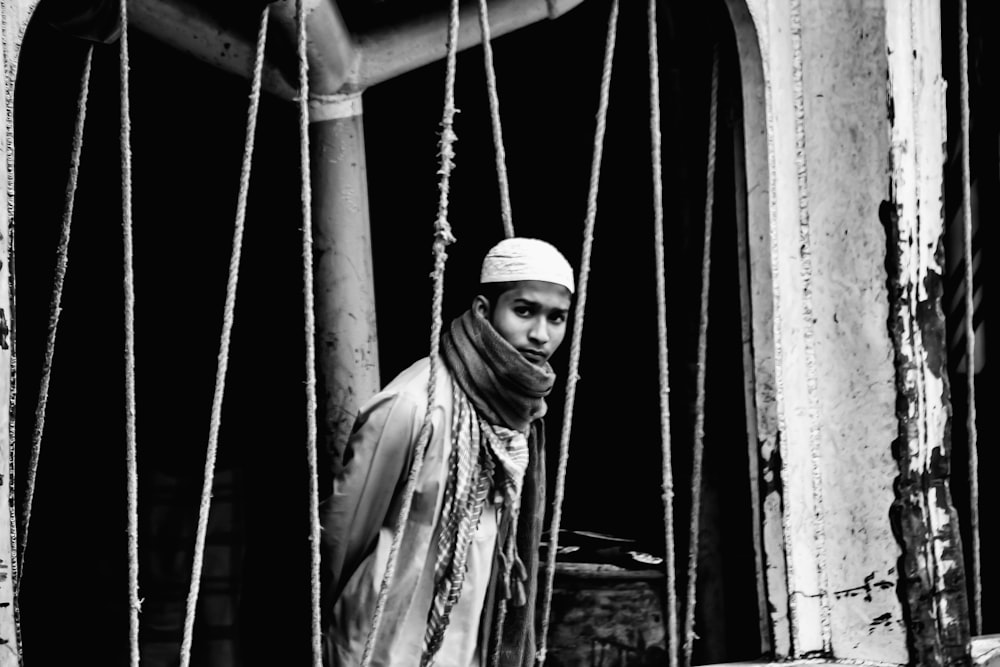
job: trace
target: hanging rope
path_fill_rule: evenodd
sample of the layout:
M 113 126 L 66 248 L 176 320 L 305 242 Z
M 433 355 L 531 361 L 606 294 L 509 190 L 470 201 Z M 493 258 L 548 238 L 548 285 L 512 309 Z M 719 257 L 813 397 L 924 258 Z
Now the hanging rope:
M 300 88 L 298 97 L 299 115 L 302 224 L 303 273 L 306 385 L 307 455 L 309 486 L 311 567 L 311 620 L 313 661 L 314 667 L 321 667 L 322 657 L 322 634 L 320 616 L 320 538 L 316 416 L 317 412 L 315 359 L 315 318 L 314 309 L 311 192 L 309 126 L 309 91 L 306 22 L 306 17 L 302 0 L 296 0 L 296 12 L 298 71 Z
M 427 447 L 431 436 L 432 414 L 436 399 L 440 333 L 442 329 L 442 309 L 445 267 L 447 258 L 446 247 L 455 241 L 448 219 L 450 175 L 454 165 L 454 142 L 458 139 L 453 129 L 454 117 L 457 111 L 454 100 L 459 20 L 459 0 L 451 0 L 447 44 L 445 96 L 441 127 L 439 181 L 439 199 L 433 246 L 434 268 L 431 276 L 433 284 L 429 361 L 428 398 L 427 407 L 414 452 L 413 462 L 402 495 L 402 501 L 372 619 L 372 626 L 367 638 L 360 667 L 369 667 L 373 658 L 374 645 L 382 619 L 389 590 L 394 576 L 399 548 L 401 544 Z
M 27 474 L 25 496 L 22 507 L 22 525 L 20 539 L 18 588 L 22 577 L 32 508 L 45 421 L 57 330 L 61 313 L 61 303 L 65 277 L 68 265 L 68 251 L 83 142 L 83 137 L 87 108 L 93 49 L 92 43 L 88 48 L 85 57 L 77 106 L 77 115 L 72 142 L 71 157 L 60 236 L 58 246 L 45 352 L 42 368 L 30 457 Z
M 125 352 L 126 428 L 127 500 L 127 524 L 129 571 L 130 664 L 134 667 L 139 665 L 139 615 L 141 603 L 139 597 L 138 572 L 138 480 L 136 446 L 134 313 L 135 307 L 132 224 L 132 177 L 129 98 L 129 69 L 127 0 L 120 0 L 121 35 L 120 40 L 121 147 L 123 215 Z
M 706 185 L 701 295 L 696 384 L 696 413 L 691 487 L 692 493 L 689 546 L 687 568 L 687 589 L 684 625 L 684 667 L 690 666 L 695 635 L 694 630 L 694 616 L 695 612 L 701 495 L 702 489 L 702 464 L 704 445 L 705 388 L 707 346 L 708 312 L 710 284 L 712 225 L 713 220 L 719 66 L 718 44 L 713 49 Z
M 182 667 L 190 665 L 194 626 L 200 587 L 206 537 L 210 510 L 223 400 L 228 366 L 231 332 L 233 324 L 242 248 L 242 243 L 261 87 L 262 73 L 270 4 L 262 10 L 256 45 L 256 53 L 247 118 L 245 142 L 237 201 L 237 207 L 227 285 L 222 328 L 210 422 L 210 426 L 191 577 L 188 594 L 180 657 Z
M 499 101 L 491 42 L 491 35 L 488 15 L 487 0 L 479 0 L 479 17 L 483 47 L 485 68 L 495 150 L 496 165 L 501 202 L 501 210 L 505 236 L 509 238 L 514 236 L 504 144 L 499 109 Z
M 607 32 L 596 125 L 579 276 L 573 326 L 560 447 L 544 583 L 542 615 L 538 651 L 536 657 L 538 666 L 544 664 L 547 651 L 547 639 L 551 613 L 551 602 L 559 537 L 559 532 L 569 454 L 569 440 L 571 432 L 583 330 L 591 254 L 597 209 L 597 198 L 603 149 L 619 8 L 619 0 L 612 0 Z
M 978 438 L 976 419 L 974 299 L 971 192 L 969 74 L 968 49 L 968 16 L 966 0 L 959 0 L 961 129 L 962 153 L 963 252 L 965 264 L 964 280 L 965 290 L 965 304 L 964 325 L 966 336 L 967 418 L 970 503 L 970 517 L 972 541 L 972 577 L 973 588 L 971 633 L 977 634 L 981 633 L 982 613 L 981 545 L 979 521 Z
M 673 484 L 669 397 L 669 381 L 665 281 L 665 274 L 660 116 L 659 61 L 658 50 L 656 0 L 648 0 L 648 26 L 650 90 L 650 120 L 654 214 L 654 243 L 656 274 L 658 334 L 659 395 L 662 456 L 663 469 L 662 473 L 665 537 L 665 552 L 667 615 L 667 647 L 669 667 L 676 667 L 678 659 L 678 617 L 676 583 L 673 505 Z

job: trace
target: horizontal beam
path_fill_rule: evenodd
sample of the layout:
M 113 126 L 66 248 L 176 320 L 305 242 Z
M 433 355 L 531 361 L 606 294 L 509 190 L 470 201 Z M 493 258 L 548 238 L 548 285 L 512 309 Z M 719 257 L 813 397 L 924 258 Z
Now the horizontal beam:
M 360 91 L 444 57 L 446 48 L 447 12 L 436 12 L 400 25 L 380 29 L 369 34 L 351 36 L 333 0 L 304 0 L 307 17 L 307 49 L 311 96 L 321 98 Z M 224 71 L 248 78 L 252 73 L 254 58 L 254 43 L 237 30 L 189 2 L 181 0 L 129 0 L 129 24 L 162 42 Z M 503 35 L 546 18 L 555 18 L 578 5 L 583 0 L 494 0 L 489 7 L 492 36 Z M 268 49 L 279 54 L 268 59 L 264 68 L 262 86 L 268 92 L 286 100 L 294 100 L 298 89 L 294 49 Z M 274 23 L 292 46 L 296 43 L 295 5 L 294 0 L 279 0 L 271 4 Z M 481 42 L 476 6 L 463 8 L 458 49 L 470 48 Z
M 362 90 L 446 57 L 447 12 L 442 11 L 420 17 L 404 25 L 390 27 L 368 35 L 358 36 L 356 42 L 361 53 L 349 85 L 356 90 Z M 554 18 L 577 6 L 583 0 L 495 0 L 488 5 L 491 37 L 498 37 L 548 18 Z M 478 7 L 474 4 L 468 4 L 461 9 L 458 48 L 464 50 L 480 44 L 482 37 L 478 20 Z
M 129 24 L 180 52 L 190 55 L 218 69 L 249 78 L 253 71 L 255 44 L 229 26 L 224 25 L 201 9 L 188 3 L 158 0 L 128 0 Z M 270 93 L 286 99 L 294 99 L 298 87 L 270 63 L 265 63 L 262 75 L 262 87 Z

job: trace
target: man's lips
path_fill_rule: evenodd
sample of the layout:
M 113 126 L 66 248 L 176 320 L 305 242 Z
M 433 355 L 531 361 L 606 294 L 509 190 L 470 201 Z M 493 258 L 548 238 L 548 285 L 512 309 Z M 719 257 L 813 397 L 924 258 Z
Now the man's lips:
M 532 361 L 545 361 L 547 357 L 544 353 L 538 350 L 530 349 L 521 350 L 522 355 L 528 359 Z

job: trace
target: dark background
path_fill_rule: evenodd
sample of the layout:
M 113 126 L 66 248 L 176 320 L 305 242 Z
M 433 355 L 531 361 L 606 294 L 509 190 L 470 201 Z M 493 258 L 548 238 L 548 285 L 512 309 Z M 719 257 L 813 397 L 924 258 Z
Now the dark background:
M 985 292 L 993 281 L 994 265 L 989 260 L 995 232 L 994 221 L 1000 213 L 1000 111 L 995 92 L 1000 77 L 1000 47 L 989 29 L 1000 21 L 1000 7 L 991 2 L 969 2 L 968 11 L 970 134 L 970 164 L 971 186 L 978 198 L 978 228 L 972 239 L 974 256 L 979 256 L 978 265 L 974 262 L 974 294 L 983 301 L 974 311 L 974 326 L 980 330 L 996 308 Z M 1000 505 L 1000 487 L 990 483 L 990 473 L 1000 467 L 1000 450 L 995 443 L 995 426 L 990 409 L 994 371 L 990 365 L 991 329 L 985 328 L 985 340 L 976 340 L 985 361 L 975 378 L 978 453 L 982 599 L 981 635 L 1000 632 L 1000 573 L 994 565 L 1000 558 L 1000 534 L 997 530 L 997 509 Z M 964 265 L 948 260 L 942 305 L 945 312 L 949 345 L 949 379 L 952 409 L 951 426 L 952 458 L 951 488 L 959 515 L 971 605 L 973 584 L 970 484 L 969 479 L 968 379 L 965 372 L 958 372 L 958 360 L 965 356 L 965 340 L 956 334 L 965 327 L 964 304 Z M 953 228 L 963 224 L 962 207 L 959 5 L 955 0 L 942 0 L 942 70 L 947 83 L 947 136 L 944 199 L 947 244 L 959 245 L 958 249 L 947 247 L 947 259 L 961 258 L 962 232 Z
M 248 81 L 213 70 L 131 30 L 131 97 L 136 294 L 136 366 L 144 641 L 179 637 L 180 618 L 168 614 L 186 594 L 216 365 L 249 88 Z M 118 45 L 96 46 L 66 288 L 21 600 L 24 654 L 28 664 L 65 664 L 82 650 L 98 652 L 104 664 L 126 664 L 127 644 L 123 323 Z M 699 623 L 698 661 L 744 659 L 759 656 L 749 506 L 733 197 L 732 136 L 741 112 L 732 28 L 721 2 L 695 3 L 660 2 L 660 54 L 672 430 L 680 572 L 686 554 L 712 42 L 721 42 L 720 123 L 708 371 L 707 443 L 701 563 L 709 625 Z M 239 602 L 238 618 L 229 629 L 242 639 L 244 664 L 307 664 L 309 647 L 308 525 L 297 107 L 265 97 L 261 106 L 218 463 L 233 484 L 216 497 L 233 513 L 217 535 L 235 554 L 229 580 L 214 584 Z M 620 17 L 563 525 L 636 540 L 641 551 L 664 554 L 645 6 L 625 2 Z M 566 15 L 497 39 L 494 46 L 516 231 L 554 242 L 578 268 L 609 2 L 589 0 Z M 438 62 L 366 91 L 364 111 L 382 381 L 386 381 L 428 350 L 432 227 L 437 203 L 437 146 L 445 68 Z M 17 197 L 16 226 L 17 464 L 21 481 L 28 459 L 79 80 L 86 44 L 40 19 L 30 24 L 21 56 L 15 104 Z M 459 242 L 450 248 L 444 317 L 459 315 L 473 297 L 480 258 L 502 235 L 481 48 L 458 57 L 456 163 L 449 216 Z M 555 472 L 570 337 L 552 362 L 560 376 L 547 417 L 550 478 Z M 345 16 L 353 30 L 399 17 L 400 3 L 345 4 Z

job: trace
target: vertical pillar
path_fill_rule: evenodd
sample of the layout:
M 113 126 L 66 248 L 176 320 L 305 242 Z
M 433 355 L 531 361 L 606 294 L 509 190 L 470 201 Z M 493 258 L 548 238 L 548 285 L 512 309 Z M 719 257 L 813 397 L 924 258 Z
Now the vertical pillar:
M 342 451 L 360 405 L 379 389 L 379 375 L 375 301 L 361 96 L 359 92 L 318 98 L 310 103 L 310 135 L 313 205 L 314 281 L 317 335 L 318 396 L 321 446 L 332 455 L 334 472 L 338 471 Z
M 878 216 L 878 202 L 885 198 L 895 158 L 890 156 L 891 109 L 886 108 L 886 74 L 889 54 L 911 54 L 907 47 L 887 47 L 888 29 L 909 30 L 909 19 L 892 23 L 887 7 L 904 3 L 864 2 L 831 5 L 820 0 L 743 0 L 755 27 L 761 58 L 761 71 L 750 71 L 750 59 L 743 65 L 746 118 L 748 175 L 760 176 L 760 185 L 748 182 L 749 245 L 758 421 L 762 467 L 765 567 L 776 655 L 899 664 L 908 662 L 908 616 L 898 594 L 900 549 L 888 517 L 898 471 L 891 444 L 898 435 L 898 422 L 892 418 L 897 402 L 886 273 L 885 234 Z M 739 39 L 741 54 L 756 55 L 749 34 Z M 918 133 L 906 135 L 906 147 L 924 138 Z
M 902 550 L 899 578 L 899 596 L 906 606 L 909 622 L 911 663 L 936 667 L 970 664 L 971 648 L 963 553 L 958 518 L 950 493 L 951 416 L 948 381 L 945 318 L 941 305 L 944 270 L 943 232 L 944 228 L 943 184 L 946 138 L 945 81 L 942 74 L 940 3 L 930 0 L 886 3 L 887 95 L 891 134 L 888 196 L 879 209 L 886 230 L 888 282 L 890 301 L 889 329 L 894 343 L 897 396 L 896 402 L 897 436 L 892 445 L 898 467 L 891 518 Z
M 13 294 L 13 266 L 14 155 L 13 106 L 16 65 L 22 35 L 34 6 L 33 2 L 0 2 L 0 82 L 6 111 L 2 113 L 3 159 L 7 181 L 0 188 L 0 516 L 7 517 L 8 531 L 0 537 L 0 667 L 17 667 L 20 663 L 20 639 L 15 591 L 17 576 L 16 550 L 17 538 L 16 512 L 12 506 L 15 496 L 13 485 L 14 463 L 12 433 L 16 390 Z

